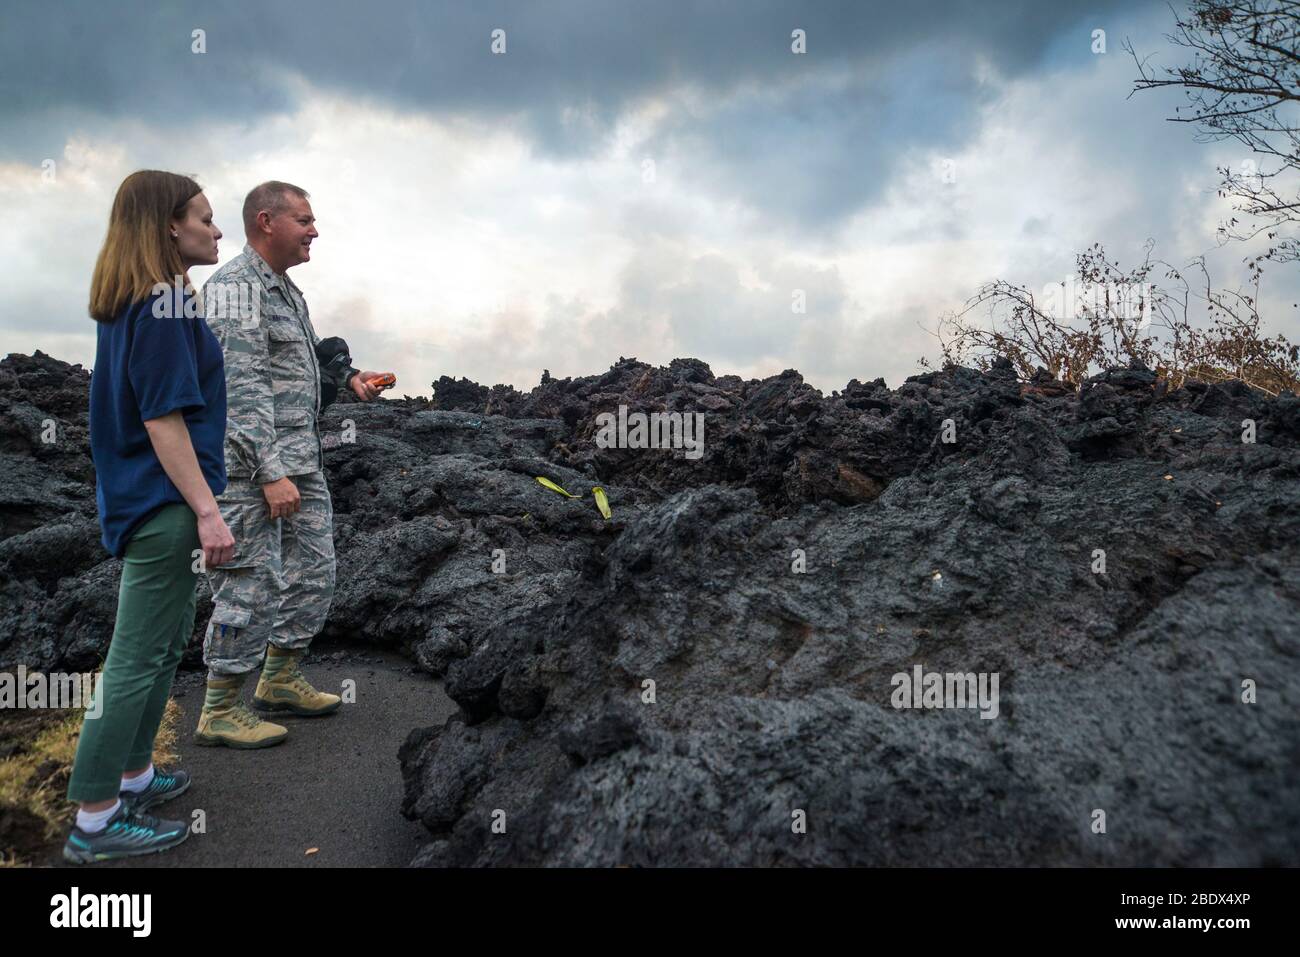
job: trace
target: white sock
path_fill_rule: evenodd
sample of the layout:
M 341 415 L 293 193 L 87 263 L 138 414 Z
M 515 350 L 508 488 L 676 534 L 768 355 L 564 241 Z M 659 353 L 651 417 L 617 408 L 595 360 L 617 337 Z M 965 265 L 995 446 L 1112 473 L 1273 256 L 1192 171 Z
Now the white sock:
M 137 793 L 142 791 L 149 786 L 155 775 L 154 765 L 151 762 L 147 769 L 141 774 L 133 778 L 122 777 L 120 790 L 133 793 Z
M 88 812 L 83 809 L 77 811 L 76 826 L 86 833 L 97 833 L 105 829 L 108 821 L 117 811 L 121 803 L 119 799 L 109 808 L 102 811 Z

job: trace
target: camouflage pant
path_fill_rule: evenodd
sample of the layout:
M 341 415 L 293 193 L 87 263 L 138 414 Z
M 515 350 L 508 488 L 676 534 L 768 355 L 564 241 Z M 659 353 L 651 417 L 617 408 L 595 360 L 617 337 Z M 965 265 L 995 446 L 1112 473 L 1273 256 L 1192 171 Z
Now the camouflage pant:
M 331 603 L 335 581 L 335 556 L 332 537 L 332 504 L 323 471 L 291 476 L 301 495 L 300 511 L 286 518 L 272 519 L 261 486 L 246 479 L 231 479 L 225 492 L 216 500 L 236 543 L 232 562 L 206 570 L 215 602 L 204 640 L 204 661 L 212 674 L 242 674 L 258 668 L 268 642 L 282 648 L 305 650 L 324 624 Z

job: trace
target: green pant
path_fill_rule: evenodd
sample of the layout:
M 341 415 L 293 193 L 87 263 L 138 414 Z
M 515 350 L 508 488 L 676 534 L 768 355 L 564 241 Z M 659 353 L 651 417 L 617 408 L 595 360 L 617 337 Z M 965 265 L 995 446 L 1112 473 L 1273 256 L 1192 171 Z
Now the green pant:
M 101 696 L 99 717 L 84 719 L 68 789 L 68 800 L 90 803 L 113 799 L 118 795 L 122 772 L 146 767 L 151 759 L 155 738 L 169 697 L 174 674 L 193 631 L 196 608 L 196 579 L 194 551 L 199 548 L 196 517 L 187 503 L 168 504 L 137 529 L 126 546 L 115 627 L 97 694 Z

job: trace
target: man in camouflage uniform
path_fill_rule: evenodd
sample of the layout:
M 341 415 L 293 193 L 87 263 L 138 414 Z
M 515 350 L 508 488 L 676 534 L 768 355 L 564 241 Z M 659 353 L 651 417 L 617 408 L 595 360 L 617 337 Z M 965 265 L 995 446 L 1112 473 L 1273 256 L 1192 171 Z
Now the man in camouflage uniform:
M 217 502 L 237 545 L 232 561 L 207 570 L 215 605 L 204 640 L 204 660 L 209 669 L 207 693 L 195 739 L 200 744 L 253 748 L 277 744 L 287 736 L 285 727 L 261 719 L 241 701 L 240 691 L 249 673 L 265 660 L 253 699 L 257 709 L 316 716 L 337 710 L 340 696 L 317 691 L 300 671 L 298 663 L 327 617 L 335 581 L 332 511 L 318 429 L 321 371 L 314 346 L 319 342 L 300 289 L 285 275 L 288 268 L 310 259 L 310 242 L 318 235 L 307 194 L 298 187 L 275 181 L 257 186 L 245 200 L 244 219 L 248 242 L 242 253 L 216 271 L 202 289 L 207 321 L 224 351 L 228 406 L 225 451 L 228 486 Z M 347 367 L 333 380 L 367 402 L 379 393 L 367 380 L 376 374 Z

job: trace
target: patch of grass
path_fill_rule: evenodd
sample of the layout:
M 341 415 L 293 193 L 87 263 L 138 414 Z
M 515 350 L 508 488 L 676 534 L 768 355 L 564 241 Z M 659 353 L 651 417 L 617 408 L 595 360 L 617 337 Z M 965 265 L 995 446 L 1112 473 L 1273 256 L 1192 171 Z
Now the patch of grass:
M 41 709 L 11 713 L 0 725 L 0 787 L 0 866 L 29 866 L 54 843 L 61 841 L 74 821 L 77 805 L 66 800 L 66 791 L 84 717 L 84 709 Z M 181 712 L 174 699 L 169 699 L 154 745 L 153 760 L 157 767 L 174 766 L 180 758 L 176 750 Z
M 156 735 L 152 760 L 156 767 L 172 768 L 180 761 L 180 755 L 176 748 L 178 737 L 178 727 L 182 713 L 174 699 L 169 698 L 159 729 Z

